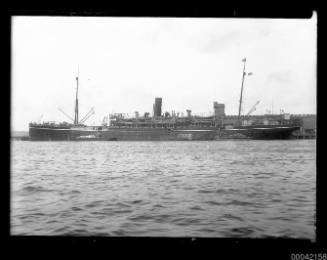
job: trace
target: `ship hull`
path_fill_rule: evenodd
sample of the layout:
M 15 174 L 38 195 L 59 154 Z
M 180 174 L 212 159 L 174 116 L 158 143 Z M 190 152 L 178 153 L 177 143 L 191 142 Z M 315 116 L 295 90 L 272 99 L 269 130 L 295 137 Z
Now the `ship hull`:
M 31 141 L 61 141 L 65 140 L 67 141 L 71 140 L 72 135 L 72 131 L 68 128 L 68 129 L 45 128 L 39 127 L 29 127 L 29 137 Z
M 225 129 L 220 131 L 218 135 L 219 140 L 220 139 L 243 139 L 264 140 L 278 140 L 291 139 L 293 138 L 292 134 L 294 131 L 299 129 L 299 127 L 285 127 L 279 126 L 281 127 L 254 127 L 230 129 Z
M 65 129 L 34 127 L 30 127 L 29 132 L 29 136 L 31 141 L 180 141 L 184 140 L 186 141 L 197 140 L 195 141 L 206 140 L 243 139 L 263 140 L 286 139 L 291 139 L 293 131 L 297 130 L 299 127 L 257 127 L 247 128 L 225 129 L 220 130 L 215 128 L 198 129 L 190 128 L 177 129 L 161 128 L 109 128 L 101 129 L 79 128 L 69 128 Z
M 164 128 L 110 128 L 93 130 L 89 129 L 60 129 L 52 128 L 30 127 L 29 132 L 30 141 L 162 141 L 195 140 L 214 140 L 217 133 L 216 129 L 179 129 L 179 130 Z

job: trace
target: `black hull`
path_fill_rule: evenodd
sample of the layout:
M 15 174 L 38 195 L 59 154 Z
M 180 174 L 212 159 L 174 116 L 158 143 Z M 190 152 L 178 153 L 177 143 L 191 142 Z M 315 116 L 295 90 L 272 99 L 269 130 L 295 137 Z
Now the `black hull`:
M 101 130 L 73 129 L 60 129 L 36 127 L 30 127 L 29 132 L 30 141 L 162 141 L 193 140 L 214 140 L 216 133 L 216 129 L 189 129 L 173 130 L 166 128 L 112 128 Z
M 243 139 L 264 140 L 278 140 L 293 139 L 292 133 L 296 130 L 300 129 L 298 128 L 300 127 L 285 127 L 279 126 L 281 127 L 264 127 L 250 128 L 230 129 L 226 129 L 222 130 L 219 134 L 219 138 L 222 139 Z
M 293 131 L 297 130 L 299 127 L 270 127 L 262 128 L 258 127 L 233 129 L 224 129 L 220 130 L 215 128 L 199 129 L 179 129 L 157 128 L 110 128 L 102 130 L 78 129 L 66 129 L 52 128 L 30 127 L 29 132 L 30 141 L 169 141 L 192 140 L 213 140 L 236 139 L 269 140 L 274 140 L 291 139 Z

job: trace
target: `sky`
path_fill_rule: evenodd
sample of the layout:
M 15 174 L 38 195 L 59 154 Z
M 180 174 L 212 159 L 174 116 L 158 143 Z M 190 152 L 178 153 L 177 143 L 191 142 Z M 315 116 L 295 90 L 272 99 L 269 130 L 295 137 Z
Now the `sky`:
M 11 78 L 11 129 L 15 131 L 27 131 L 29 122 L 55 121 L 60 122 L 70 120 L 57 109 L 63 110 L 73 118 L 74 112 L 76 77 L 79 69 L 79 102 L 80 120 L 93 106 L 96 113 L 85 122 L 90 125 L 99 125 L 108 113 L 126 113 L 132 116 L 136 110 L 141 114 L 152 111 L 155 97 L 163 97 L 162 111 L 186 113 L 186 109 L 192 109 L 192 114 L 205 115 L 213 114 L 213 101 L 225 104 L 226 115 L 236 115 L 238 111 L 242 78 L 243 64 L 242 59 L 246 57 L 246 72 L 254 73 L 244 79 L 243 105 L 242 112 L 247 113 L 256 102 L 260 101 L 252 115 L 265 114 L 269 110 L 279 114 L 281 108 L 285 113 L 298 114 L 316 114 L 317 17 L 315 12 L 310 19 L 193 18 L 146 18 L 124 17 L 68 17 L 16 16 L 12 17 Z

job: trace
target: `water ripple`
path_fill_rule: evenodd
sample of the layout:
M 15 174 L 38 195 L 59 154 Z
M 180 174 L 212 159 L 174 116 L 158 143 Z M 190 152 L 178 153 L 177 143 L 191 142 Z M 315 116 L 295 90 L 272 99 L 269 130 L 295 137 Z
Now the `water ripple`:
M 20 142 L 16 141 L 12 142 L 11 171 L 11 233 L 15 235 L 117 236 L 192 236 L 237 237 L 300 237 L 315 239 L 315 140 L 294 140 L 289 141 L 243 141 L 181 142 Z

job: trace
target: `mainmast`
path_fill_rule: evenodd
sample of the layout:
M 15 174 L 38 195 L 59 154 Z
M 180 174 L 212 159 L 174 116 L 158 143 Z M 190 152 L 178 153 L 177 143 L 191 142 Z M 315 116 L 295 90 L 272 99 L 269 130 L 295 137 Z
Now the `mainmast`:
M 246 73 L 245 72 L 245 68 L 246 58 L 245 58 L 241 61 L 244 62 L 243 72 L 242 75 L 242 80 L 241 91 L 239 105 L 239 111 L 238 116 L 240 120 L 241 113 L 242 101 L 243 91 L 244 77 Z
M 245 58 L 241 61 L 245 63 L 244 64 L 242 78 L 241 92 L 240 97 L 239 108 L 238 117 L 240 120 L 241 116 L 242 104 L 243 96 L 243 92 L 244 78 L 246 74 L 245 69 L 246 58 Z M 247 74 L 250 75 L 248 76 L 252 75 L 252 72 L 251 72 Z
M 76 78 L 77 85 L 76 90 L 76 97 L 75 106 L 75 110 L 74 125 L 78 125 L 79 121 L 78 103 L 78 88 L 79 72 L 79 67 L 78 70 L 78 76 Z

